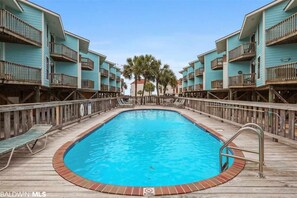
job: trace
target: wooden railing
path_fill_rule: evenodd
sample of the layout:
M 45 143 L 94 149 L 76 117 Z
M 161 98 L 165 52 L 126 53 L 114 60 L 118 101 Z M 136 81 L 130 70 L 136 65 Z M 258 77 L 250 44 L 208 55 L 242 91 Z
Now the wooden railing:
M 266 79 L 267 83 L 272 82 L 286 83 L 286 81 L 297 81 L 297 62 L 293 62 L 295 63 L 291 63 L 283 65 L 267 68 L 266 69 L 267 78 Z
M 114 75 L 116 74 L 110 73 L 109 77 L 111 80 L 115 80 L 116 76 Z
M 0 139 L 7 139 L 13 136 L 17 136 L 23 134 L 35 124 L 49 124 L 53 125 L 52 130 L 56 129 L 60 129 L 65 126 L 72 124 L 83 119 L 99 113 L 104 112 L 116 107 L 118 103 L 116 98 L 102 98 L 100 99 L 85 100 L 67 101 L 52 102 L 38 103 L 28 104 L 12 105 L 5 105 L 1 106 L 0 111 Z M 83 114 L 80 114 L 80 109 L 82 105 L 84 110 Z
M 117 87 L 119 88 L 116 88 L 117 93 L 118 92 L 121 92 L 121 88 Z
M 187 88 L 183 88 L 183 92 L 187 92 Z
M 215 80 L 211 82 L 211 85 L 212 89 L 222 89 L 223 87 L 223 80 Z
M 93 70 L 94 68 L 94 63 L 91 59 L 83 57 L 81 59 L 82 69 L 85 70 Z
M 68 47 L 63 44 L 51 43 L 51 55 L 54 60 L 59 61 L 66 61 L 77 62 L 77 52 Z
M 102 84 L 101 85 L 101 89 L 99 90 L 104 91 L 108 91 L 108 85 Z
M 194 79 L 194 72 L 192 72 L 188 74 L 188 78 L 190 79 Z
M 195 74 L 196 76 L 200 76 L 203 75 L 204 69 L 202 66 L 201 68 L 199 68 L 195 70 Z
M 81 87 L 87 89 L 94 89 L 94 81 L 90 80 L 82 80 Z
M 18 39 L 22 39 L 26 43 L 41 46 L 42 40 L 42 32 L 39 30 L 30 25 L 24 21 L 20 19 L 13 14 L 1 8 L 0 13 L 0 31 L 4 33 L 5 34 L 11 34 L 8 32 L 10 32 L 23 38 L 16 38 Z
M 285 42 L 283 41 L 287 39 L 289 40 L 292 37 L 297 35 L 297 12 L 286 19 L 277 24 L 266 30 L 266 44 L 269 45 L 276 44 L 279 42 L 287 43 L 291 41 Z M 297 38 L 295 38 L 295 42 L 297 39 Z
M 156 96 L 144 96 L 143 99 L 143 104 L 157 104 L 158 100 L 159 102 L 159 104 L 162 105 L 170 103 L 173 103 L 176 98 L 173 96 L 159 96 L 159 98 Z M 137 97 L 136 103 L 139 104 L 141 104 L 141 97 Z M 133 100 L 135 100 L 135 97 L 128 97 L 131 98 Z
M 187 76 L 184 76 L 183 79 L 183 81 L 188 81 L 188 80 Z
M 195 90 L 198 91 L 203 90 L 203 84 L 196 84 L 195 86 Z
M 107 79 L 108 75 L 108 70 L 101 68 L 100 70 L 101 76 L 106 77 Z
M 242 74 L 235 76 L 229 77 L 229 87 L 252 87 L 256 85 L 255 74 L 256 73 L 251 73 L 253 74 Z
M 211 100 L 209 99 L 199 99 L 187 98 L 185 103 L 186 107 L 196 111 L 201 112 L 205 114 L 232 124 L 241 125 L 252 122 L 257 124 L 261 126 L 267 132 L 273 137 L 277 139 L 290 139 L 296 141 L 297 124 L 297 109 L 296 105 L 281 104 L 256 102 L 234 101 Z
M 192 85 L 193 86 L 188 86 L 188 91 L 193 91 L 194 90 L 194 86 Z
M 234 49 L 230 51 L 229 52 L 229 62 L 238 61 L 250 60 L 251 59 L 256 55 L 255 47 L 255 43 L 245 43 L 247 44 L 243 44 Z
M 13 63 L 4 61 L 0 61 L 0 80 L 4 80 L 3 82 L 5 83 L 6 81 L 10 82 L 14 81 L 15 82 L 24 83 L 41 84 L 41 69 L 27 66 Z
M 112 86 L 110 86 L 110 90 L 108 91 L 115 92 L 116 91 L 116 87 Z
M 215 70 L 218 69 L 223 69 L 223 57 L 219 57 L 221 58 L 217 58 L 211 61 L 211 69 Z
M 117 82 L 121 82 L 119 81 L 121 80 L 119 76 L 117 76 L 116 79 Z
M 72 76 L 63 74 L 52 73 L 50 74 L 51 78 L 51 83 L 49 84 L 53 87 L 62 87 L 77 88 L 77 77 Z

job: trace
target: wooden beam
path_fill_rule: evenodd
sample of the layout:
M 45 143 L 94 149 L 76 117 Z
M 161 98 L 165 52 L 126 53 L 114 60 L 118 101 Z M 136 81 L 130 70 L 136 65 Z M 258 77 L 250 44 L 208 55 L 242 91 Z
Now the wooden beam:
M 33 91 L 27 95 L 20 103 L 23 103 L 33 96 L 35 93 L 35 91 Z
M 0 93 L 0 98 L 1 98 L 7 102 L 9 104 L 15 104 L 5 96 L 1 94 Z
M 72 91 L 63 101 L 65 101 L 71 97 L 76 91 Z
M 262 95 L 257 91 L 255 91 L 256 94 L 266 102 L 268 102 L 268 100 Z

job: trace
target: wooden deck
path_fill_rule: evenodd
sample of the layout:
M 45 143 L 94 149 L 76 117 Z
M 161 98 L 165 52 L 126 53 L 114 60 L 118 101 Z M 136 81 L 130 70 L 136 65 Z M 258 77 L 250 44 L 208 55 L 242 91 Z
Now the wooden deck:
M 30 155 L 25 148 L 17 150 L 17 151 L 11 163 L 10 167 L 0 173 L 0 192 L 46 192 L 47 197 L 126 197 L 124 196 L 103 194 L 78 187 L 66 181 L 55 172 L 52 166 L 52 158 L 56 150 L 67 141 L 73 139 L 85 130 L 98 123 L 102 122 L 107 118 L 123 110 L 121 109 L 116 109 L 103 114 L 98 115 L 83 121 L 79 124 L 74 124 L 60 131 L 54 133 L 50 136 L 47 148 L 34 156 Z M 264 171 L 265 179 L 258 178 L 256 164 L 248 163 L 244 170 L 235 179 L 220 186 L 190 194 L 170 197 L 238 197 L 296 197 L 297 193 L 297 149 L 280 143 L 272 142 L 270 138 L 265 138 L 265 164 Z M 231 137 L 235 133 L 238 128 L 229 124 L 221 122 L 188 110 L 180 110 L 184 113 L 213 129 L 217 130 L 227 138 Z M 255 136 L 251 135 L 242 135 L 235 142 L 238 146 L 246 148 L 257 148 L 257 142 Z M 0 160 L 2 166 L 7 157 L 6 155 L 5 158 Z M 157 108 L 155 106 L 144 108 Z

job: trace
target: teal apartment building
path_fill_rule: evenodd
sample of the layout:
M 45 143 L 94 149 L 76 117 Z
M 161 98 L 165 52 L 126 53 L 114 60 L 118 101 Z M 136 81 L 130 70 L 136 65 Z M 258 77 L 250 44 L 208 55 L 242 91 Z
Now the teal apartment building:
M 109 95 L 110 96 L 119 94 L 121 85 L 117 81 L 110 83 L 114 88 L 109 88 L 101 89 L 102 82 L 101 73 L 101 68 L 104 63 L 106 56 L 89 49 L 90 41 L 87 39 L 65 30 L 60 15 L 54 12 L 28 1 L 22 0 L 0 0 L 0 78 L 1 82 L 0 99 L 0 104 L 8 104 L 30 102 L 87 98 L 94 95 L 95 92 L 101 92 L 95 96 Z M 121 72 L 116 70 L 115 75 L 115 79 L 120 78 Z
M 203 90 L 199 89 L 194 89 L 194 91 L 184 90 L 183 95 L 189 97 L 197 97 L 199 92 L 208 92 L 204 96 L 210 98 L 245 100 L 272 102 L 296 103 L 297 94 L 296 88 L 297 82 L 297 0 L 278 0 L 270 3 L 252 12 L 245 15 L 241 29 L 215 41 L 216 47 L 214 50 L 198 55 L 198 61 L 194 61 L 189 64 L 194 65 L 194 70 L 200 73 L 200 81 L 195 76 L 194 87 L 198 87 L 201 82 L 203 83 Z M 182 72 L 184 81 L 188 81 L 187 76 L 187 72 Z M 204 68 L 203 75 L 196 69 Z

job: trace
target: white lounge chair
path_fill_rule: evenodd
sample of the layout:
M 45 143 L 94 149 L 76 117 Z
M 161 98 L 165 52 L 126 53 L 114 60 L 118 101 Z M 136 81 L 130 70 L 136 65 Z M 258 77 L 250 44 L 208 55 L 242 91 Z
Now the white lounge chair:
M 8 167 L 9 165 L 15 149 L 22 147 L 26 145 L 31 154 L 35 154 L 45 149 L 47 142 L 47 137 L 48 135 L 46 134 L 52 126 L 53 125 L 36 124 L 27 132 L 21 135 L 4 140 L 0 141 L 0 155 L 6 154 L 6 153 L 10 152 L 10 155 L 6 165 L 2 168 L 0 168 L 0 172 L 1 171 Z M 33 151 L 33 148 L 30 147 L 29 143 L 36 140 L 43 139 L 41 138 L 45 138 L 44 144 L 42 148 L 36 151 Z

